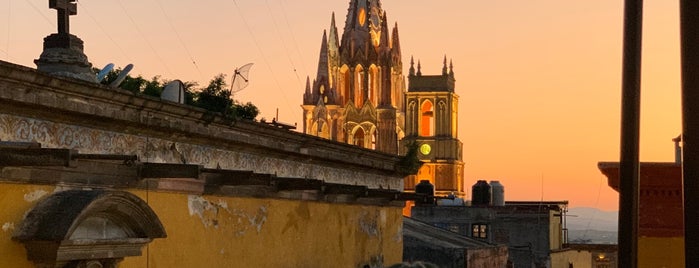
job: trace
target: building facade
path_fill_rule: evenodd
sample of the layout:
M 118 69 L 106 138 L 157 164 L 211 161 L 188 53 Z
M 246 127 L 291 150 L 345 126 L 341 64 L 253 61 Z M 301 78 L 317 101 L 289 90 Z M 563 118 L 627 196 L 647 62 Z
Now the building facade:
M 444 195 L 453 194 L 458 197 L 465 197 L 464 180 L 464 165 L 462 157 L 462 143 L 458 138 L 458 103 L 459 97 L 455 92 L 455 81 L 452 63 L 447 68 L 447 61 L 445 57 L 441 75 L 423 75 L 419 61 L 416 70 L 412 58 L 409 73 L 409 86 L 406 96 L 406 107 L 405 136 L 400 142 L 402 151 L 407 149 L 409 145 L 418 146 L 418 157 L 423 163 L 417 174 L 405 177 L 405 190 L 414 192 L 416 184 L 425 179 L 435 186 L 435 195 Z
M 401 212 L 404 202 L 395 199 L 399 191 L 378 189 L 400 189 L 404 178 L 393 171 L 398 157 L 281 129 L 261 123 L 241 121 L 232 122 L 204 110 L 83 81 L 52 76 L 26 67 L 0 62 L 0 205 L 3 209 L 0 219 L 0 267 L 369 267 L 381 267 L 402 261 Z
M 380 0 L 351 0 L 341 38 L 338 33 L 333 12 L 329 31 L 323 33 L 316 77 L 311 81 L 308 77 L 303 98 L 303 133 L 394 154 L 398 153 L 398 142 L 404 135 L 403 101 L 405 88 L 397 23 L 390 32 L 386 12 L 382 9 Z
M 551 253 L 562 249 L 564 242 L 562 217 L 567 207 L 567 201 L 533 202 L 505 202 L 505 206 L 453 206 L 417 205 L 412 208 L 412 218 L 466 236 L 488 243 L 508 245 L 508 258 L 511 268 L 551 267 Z

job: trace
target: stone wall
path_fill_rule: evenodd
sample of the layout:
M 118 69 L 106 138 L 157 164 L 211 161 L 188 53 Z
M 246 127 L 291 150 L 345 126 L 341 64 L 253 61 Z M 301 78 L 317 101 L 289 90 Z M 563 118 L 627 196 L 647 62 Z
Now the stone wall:
M 82 153 L 117 154 L 136 154 L 142 162 L 196 164 L 211 168 L 246 170 L 285 177 L 310 178 L 331 182 L 399 190 L 403 189 L 403 178 L 394 170 L 398 157 L 277 128 L 260 123 L 228 120 L 201 109 L 134 94 L 124 90 L 112 89 L 91 83 L 49 76 L 28 68 L 0 61 L 0 141 L 40 142 L 44 148 L 60 148 L 77 149 Z

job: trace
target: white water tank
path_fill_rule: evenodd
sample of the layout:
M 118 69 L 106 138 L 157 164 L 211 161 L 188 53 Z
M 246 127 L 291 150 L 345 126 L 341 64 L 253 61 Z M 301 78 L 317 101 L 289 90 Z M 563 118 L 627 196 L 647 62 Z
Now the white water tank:
M 492 194 L 492 205 L 495 206 L 505 206 L 504 186 L 498 181 L 496 180 L 492 180 L 494 181 L 490 181 L 491 190 Z

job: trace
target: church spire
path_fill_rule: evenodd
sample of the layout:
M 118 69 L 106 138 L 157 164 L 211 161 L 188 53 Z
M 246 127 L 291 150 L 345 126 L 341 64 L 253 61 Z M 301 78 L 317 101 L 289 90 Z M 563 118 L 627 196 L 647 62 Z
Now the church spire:
M 418 60 L 417 69 L 417 76 L 421 76 L 422 75 L 421 70 L 421 65 L 420 60 Z
M 381 27 L 380 42 L 379 41 L 380 46 L 388 52 L 390 53 L 389 34 L 387 23 L 387 15 L 385 11 L 384 11 L 382 15 Z
M 339 45 L 338 34 L 335 19 L 335 14 L 333 11 L 331 18 L 331 25 L 329 30 L 328 43 L 328 47 L 329 53 L 338 52 L 339 50 Z
M 328 48 L 327 35 L 325 30 L 323 34 L 320 52 L 319 59 L 317 77 L 317 79 L 321 77 L 327 77 L 329 72 L 328 59 Z
M 451 78 L 454 78 L 453 63 L 451 59 L 450 60 L 450 69 L 449 74 Z
M 396 22 L 392 32 L 391 49 L 392 49 L 393 63 L 398 66 L 402 66 L 402 55 L 400 45 L 398 29 L 398 25 L 397 22 Z
M 305 105 L 309 105 L 313 104 L 312 95 L 311 91 L 310 80 L 309 76 L 307 76 L 306 83 L 305 91 L 303 96 L 304 104 Z
M 447 60 L 446 56 L 445 54 L 443 61 L 442 75 L 448 75 Z
M 415 75 L 414 60 L 413 56 L 411 56 L 409 72 L 409 76 L 413 76 Z

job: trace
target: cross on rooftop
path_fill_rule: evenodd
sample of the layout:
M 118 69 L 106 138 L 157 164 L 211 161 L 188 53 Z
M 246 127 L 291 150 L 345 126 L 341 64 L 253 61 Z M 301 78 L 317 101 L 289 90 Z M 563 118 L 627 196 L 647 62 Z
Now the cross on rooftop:
M 49 8 L 56 9 L 58 14 L 58 19 L 57 17 L 58 25 L 58 34 L 69 34 L 69 15 L 77 15 L 77 6 L 74 2 L 77 0 L 49 0 Z

